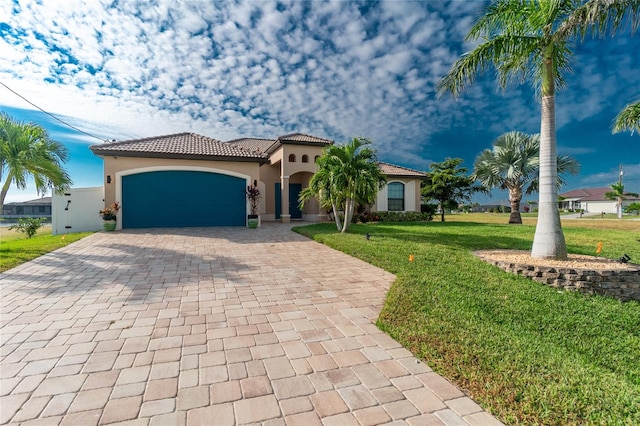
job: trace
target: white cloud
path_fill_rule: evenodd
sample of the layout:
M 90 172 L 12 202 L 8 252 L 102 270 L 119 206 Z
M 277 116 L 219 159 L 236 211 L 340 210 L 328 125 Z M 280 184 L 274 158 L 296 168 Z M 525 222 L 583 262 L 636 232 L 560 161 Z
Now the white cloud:
M 492 71 L 488 71 L 455 102 L 447 97 L 435 100 L 434 86 L 469 45 L 463 41 L 479 8 L 479 2 L 438 2 L 384 1 L 378 4 L 335 1 L 320 2 L 230 1 L 219 2 L 131 1 L 119 2 L 45 1 L 20 1 L 18 14 L 11 13 L 11 6 L 0 5 L 1 17 L 8 27 L 0 41 L 0 80 L 48 111 L 74 118 L 104 139 L 148 136 L 189 130 L 224 140 L 245 136 L 272 137 L 293 128 L 344 142 L 355 134 L 373 137 L 382 159 L 403 162 L 410 167 L 427 168 L 435 135 L 456 128 L 486 130 L 496 135 L 513 129 L 536 133 L 539 126 L 539 104 L 526 85 L 509 88 L 504 94 L 497 90 Z M 621 65 L 614 68 L 597 54 L 580 55 L 568 89 L 558 93 L 558 129 L 577 120 L 585 120 L 629 102 L 629 86 L 640 84 L 637 40 L 623 38 L 605 54 Z M 0 104 L 24 108 L 29 106 L 0 86 Z M 571 147 L 578 152 L 587 154 L 585 147 Z M 490 146 L 491 140 L 473 142 Z

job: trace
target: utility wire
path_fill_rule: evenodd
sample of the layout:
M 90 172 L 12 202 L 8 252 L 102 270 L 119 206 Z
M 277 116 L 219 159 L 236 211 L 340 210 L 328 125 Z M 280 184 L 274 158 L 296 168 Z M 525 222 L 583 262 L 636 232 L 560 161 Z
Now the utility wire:
M 49 116 L 58 121 L 66 126 L 86 135 L 99 140 L 103 142 L 106 140 L 96 136 L 80 129 L 66 122 L 52 114 L 46 111 L 37 105 L 27 99 L 23 96 L 12 89 L 0 80 L 0 85 L 4 86 L 7 89 L 28 103 Z

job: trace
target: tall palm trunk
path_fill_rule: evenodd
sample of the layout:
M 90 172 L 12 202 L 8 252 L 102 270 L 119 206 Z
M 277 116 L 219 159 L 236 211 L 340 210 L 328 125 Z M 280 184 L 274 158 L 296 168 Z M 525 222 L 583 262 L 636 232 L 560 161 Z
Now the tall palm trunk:
M 346 198 L 345 206 L 345 210 L 344 215 L 345 215 L 343 225 L 341 232 L 343 233 L 347 232 L 351 223 L 352 218 L 355 205 L 354 199 L 350 197 Z
M 332 201 L 332 206 L 334 217 L 334 218 L 336 225 L 338 231 L 341 231 L 342 227 L 338 212 L 338 209 L 335 202 Z
M 509 198 L 511 209 L 509 220 L 509 224 L 522 224 L 522 220 L 520 212 L 520 204 L 522 197 L 522 192 L 521 188 L 509 188 Z
M 622 214 L 623 198 L 624 197 L 620 196 L 617 201 L 617 217 L 618 219 L 622 219 L 623 215 Z
M 560 222 L 557 200 L 557 152 L 556 145 L 554 75 L 552 58 L 550 54 L 554 46 L 550 44 L 543 59 L 545 66 L 542 78 L 541 127 L 540 135 L 539 204 L 538 220 L 534 237 L 531 256 L 535 258 L 542 258 L 562 260 L 567 260 L 566 245 Z
M 8 172 L 5 182 L 2 187 L 0 191 L 0 213 L 2 213 L 2 211 L 5 199 L 7 194 L 10 187 L 11 182 L 13 178 L 12 174 Z

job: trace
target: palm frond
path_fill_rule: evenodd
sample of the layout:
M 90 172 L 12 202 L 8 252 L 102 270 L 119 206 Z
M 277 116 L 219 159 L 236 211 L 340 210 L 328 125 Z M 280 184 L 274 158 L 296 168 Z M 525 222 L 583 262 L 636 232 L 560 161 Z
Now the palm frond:
M 503 88 L 512 75 L 520 73 L 525 69 L 531 58 L 538 49 L 539 43 L 535 37 L 508 35 L 500 35 L 479 45 L 473 51 L 466 53 L 453 65 L 451 71 L 436 85 L 436 91 L 439 97 L 450 91 L 455 98 L 459 96 L 464 89 L 475 81 L 476 75 L 485 71 L 493 65 L 500 75 L 499 80 Z
M 486 39 L 490 35 L 509 33 L 512 34 L 526 34 L 530 28 L 528 21 L 535 9 L 530 1 L 514 0 L 499 0 L 489 4 L 485 9 L 483 15 L 479 17 L 469 32 L 466 38 L 468 40 Z
M 632 32 L 636 31 L 640 24 L 640 0 L 589 0 L 573 10 L 558 29 L 557 33 L 559 37 L 566 38 L 577 36 L 583 39 L 588 33 L 595 37 L 609 34 L 613 35 L 622 27 L 629 25 Z
M 538 186 L 540 139 L 538 134 L 531 135 L 517 131 L 512 131 L 499 136 L 494 142 L 492 149 L 487 149 L 480 153 L 474 162 L 474 177 L 487 187 L 498 187 L 505 189 L 514 190 L 519 193 L 523 191 L 528 194 L 537 190 Z M 562 156 L 557 158 L 558 170 L 558 186 L 564 184 L 563 176 L 567 173 L 577 174 L 580 166 L 576 160 L 568 156 Z
M 616 117 L 613 124 L 613 133 L 616 133 L 627 130 L 632 134 L 636 131 L 640 132 L 640 99 L 634 103 L 628 104 Z

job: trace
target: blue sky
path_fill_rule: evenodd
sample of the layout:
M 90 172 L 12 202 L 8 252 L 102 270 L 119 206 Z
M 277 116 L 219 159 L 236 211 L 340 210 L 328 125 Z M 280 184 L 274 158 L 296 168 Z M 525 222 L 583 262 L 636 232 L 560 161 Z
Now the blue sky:
M 75 1 L 3 1 L 0 6 L 0 81 L 50 113 L 102 140 L 119 140 L 190 131 L 225 141 L 245 136 L 270 138 L 297 131 L 344 142 L 355 136 L 371 137 L 381 160 L 421 170 L 448 157 L 462 157 L 470 170 L 476 155 L 502 133 L 513 130 L 536 133 L 540 124 L 540 105 L 530 85 L 512 85 L 504 93 L 497 87 L 493 71 L 488 71 L 456 101 L 449 97 L 437 99 L 433 88 L 460 55 L 475 46 L 462 41 L 483 3 L 474 1 L 286 2 L 256 1 Z M 611 134 L 610 123 L 621 108 L 640 97 L 640 35 L 624 30 L 612 38 L 585 41 L 574 48 L 573 74 L 567 76 L 568 85 L 556 97 L 559 154 L 571 154 L 581 163 L 582 171 L 561 190 L 606 186 L 618 180 L 618 164 L 624 163 L 626 190 L 640 192 L 640 134 Z M 20 119 L 40 123 L 69 148 L 71 158 L 67 166 L 76 187 L 102 185 L 102 163 L 87 147 L 101 141 L 67 128 L 0 85 L 0 109 Z M 36 198 L 33 187 L 26 191 L 9 190 L 7 202 Z M 507 198 L 506 193 L 494 192 L 493 198 L 477 200 L 492 202 Z

